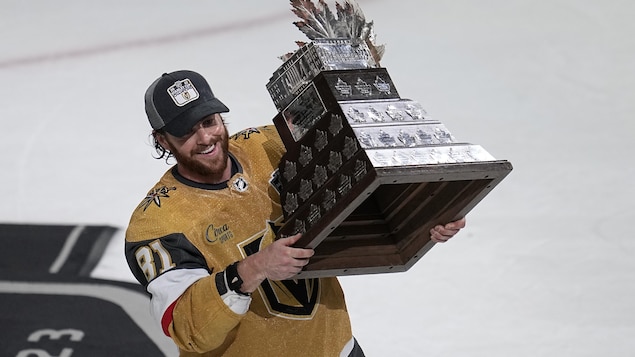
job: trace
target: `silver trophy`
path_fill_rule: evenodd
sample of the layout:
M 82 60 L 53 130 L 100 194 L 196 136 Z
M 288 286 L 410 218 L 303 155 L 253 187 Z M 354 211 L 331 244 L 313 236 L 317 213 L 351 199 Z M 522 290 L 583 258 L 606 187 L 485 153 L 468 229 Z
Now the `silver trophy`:
M 384 46 L 376 46 L 372 22 L 367 22 L 359 6 L 351 0 L 336 4 L 335 13 L 321 0 L 317 6 L 309 1 L 291 0 L 292 11 L 302 19 L 294 24 L 311 39 L 296 51 L 282 57 L 285 63 L 275 71 L 266 87 L 279 113 L 273 120 L 287 150 L 279 165 L 282 187 L 281 198 L 285 222 L 278 235 L 304 234 L 296 246 L 314 248 L 316 253 L 298 278 L 406 271 L 433 246 L 428 231 L 435 225 L 451 221 L 466 215 L 512 170 L 512 165 L 506 160 L 497 160 L 479 145 L 457 141 L 442 122 L 430 118 L 420 103 L 400 97 L 386 69 L 379 66 Z

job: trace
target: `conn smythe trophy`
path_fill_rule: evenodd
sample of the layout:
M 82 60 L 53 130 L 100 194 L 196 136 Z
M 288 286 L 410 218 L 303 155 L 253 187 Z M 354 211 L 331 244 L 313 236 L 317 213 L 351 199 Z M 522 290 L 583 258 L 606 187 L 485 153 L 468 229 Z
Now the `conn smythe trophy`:
M 457 141 L 441 122 L 430 118 L 419 102 L 400 97 L 386 69 L 379 65 L 384 46 L 375 46 L 372 23 L 367 23 L 358 5 L 347 0 L 333 13 L 323 1 L 317 7 L 309 1 L 291 0 L 292 9 L 302 20 L 294 24 L 313 41 L 304 44 L 296 51 L 283 57 L 286 62 L 273 73 L 267 88 L 279 113 L 273 120 L 287 150 L 279 165 L 282 186 L 281 199 L 285 220 L 279 235 L 304 234 L 296 246 L 314 248 L 316 253 L 298 277 L 314 277 L 406 271 L 435 244 L 430 241 L 429 230 L 435 225 L 452 221 L 465 215 L 495 187 L 513 168 L 508 161 L 497 160 L 480 146 Z

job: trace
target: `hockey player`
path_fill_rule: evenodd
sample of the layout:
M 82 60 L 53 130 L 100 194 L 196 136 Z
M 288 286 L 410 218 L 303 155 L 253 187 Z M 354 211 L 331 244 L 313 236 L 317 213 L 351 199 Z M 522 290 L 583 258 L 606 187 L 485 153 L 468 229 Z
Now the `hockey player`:
M 190 71 L 179 71 L 163 75 L 151 84 L 145 95 L 145 104 L 159 158 L 175 157 L 176 162 L 150 191 L 133 213 L 126 234 L 126 258 L 133 274 L 151 295 L 151 311 L 166 335 L 172 338 L 184 356 L 364 356 L 353 335 L 342 290 L 336 278 L 289 280 L 305 266 L 314 250 L 292 247 L 301 235 L 275 239 L 283 217 L 280 205 L 277 169 L 284 147 L 273 126 L 250 128 L 229 136 L 221 114 L 230 111 L 213 93 L 207 82 L 200 74 Z M 443 242 L 454 236 L 466 224 L 463 219 L 430 230 L 432 241 Z

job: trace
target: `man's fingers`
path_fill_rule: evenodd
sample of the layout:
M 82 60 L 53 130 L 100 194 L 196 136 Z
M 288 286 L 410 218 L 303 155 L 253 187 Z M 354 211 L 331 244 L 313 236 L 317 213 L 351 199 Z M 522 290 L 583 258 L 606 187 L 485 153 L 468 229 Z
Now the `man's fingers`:
M 466 220 L 465 217 L 462 218 L 456 221 L 446 224 L 444 228 L 451 230 L 455 230 L 457 231 L 463 228 L 465 228 L 466 224 Z
M 462 218 L 456 221 L 452 222 L 445 225 L 438 225 L 434 227 L 430 230 L 430 238 L 433 242 L 437 243 L 441 243 L 446 242 L 460 231 L 465 225 L 465 218 Z
M 291 247 L 301 238 L 302 234 L 298 234 L 285 238 L 281 238 L 282 242 L 281 243 L 289 248 L 288 255 L 295 259 L 306 259 L 311 258 L 314 254 L 314 250 L 307 248 L 297 248 Z
M 286 246 L 291 246 L 297 242 L 301 237 L 303 235 L 299 234 L 297 234 L 292 236 L 281 238 L 277 241 L 282 241 L 282 245 L 283 244 Z
M 440 243 L 447 242 L 447 241 L 451 237 L 445 236 L 434 230 L 431 230 L 430 235 L 432 241 L 436 243 Z
M 432 228 L 430 232 L 432 234 L 436 233 L 441 236 L 446 236 L 455 234 L 460 230 L 456 229 L 448 229 L 444 226 L 438 225 L 433 228 Z
M 314 250 L 312 249 L 298 248 L 294 248 L 292 255 L 295 259 L 307 259 L 311 258 L 314 254 Z

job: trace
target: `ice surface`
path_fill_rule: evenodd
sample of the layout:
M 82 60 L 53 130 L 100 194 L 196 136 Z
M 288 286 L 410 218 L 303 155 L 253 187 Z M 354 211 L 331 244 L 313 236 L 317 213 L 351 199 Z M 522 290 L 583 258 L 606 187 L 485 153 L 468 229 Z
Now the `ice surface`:
M 350 310 L 354 332 L 368 356 L 533 356 L 630 356 L 635 354 L 635 242 L 629 226 L 635 219 L 634 198 L 635 80 L 634 3 L 626 1 L 555 0 L 549 1 L 359 1 L 368 19 L 374 20 L 378 43 L 387 45 L 382 65 L 387 68 L 402 97 L 420 101 L 432 117 L 442 121 L 458 140 L 480 144 L 497 158 L 512 161 L 515 170 L 468 216 L 468 227 L 449 243 L 435 247 L 407 273 L 342 278 Z M 61 0 L 56 2 L 5 0 L 0 6 L 0 110 L 1 222 L 104 224 L 125 228 L 131 211 L 168 166 L 152 157 L 142 96 L 149 84 L 163 72 L 192 68 L 208 77 L 216 94 L 230 107 L 229 131 L 270 123 L 276 112 L 264 86 L 281 62 L 276 57 L 295 48 L 294 40 L 306 40 L 291 23 L 295 20 L 287 1 L 198 2 Z M 111 246 L 95 275 L 120 280 L 132 279 L 124 263 L 121 236 Z

